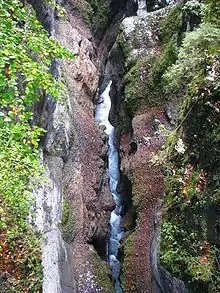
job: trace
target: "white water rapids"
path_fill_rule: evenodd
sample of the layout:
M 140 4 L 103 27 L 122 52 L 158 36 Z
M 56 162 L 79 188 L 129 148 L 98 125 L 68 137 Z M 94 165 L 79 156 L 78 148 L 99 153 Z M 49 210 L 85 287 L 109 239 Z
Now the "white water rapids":
M 137 15 L 143 17 L 147 15 L 147 7 L 146 0 L 138 0 L 138 8 Z
M 95 118 L 99 125 L 103 125 L 106 127 L 105 132 L 108 136 L 108 147 L 109 145 L 108 154 L 109 180 L 110 190 L 114 199 L 116 206 L 111 214 L 110 223 L 110 232 L 108 246 L 108 255 L 109 263 L 112 269 L 112 275 L 115 281 L 115 285 L 116 293 L 121 293 L 123 291 L 120 285 L 119 279 L 120 271 L 120 263 L 117 257 L 120 244 L 120 240 L 124 232 L 123 231 L 120 226 L 121 220 L 121 212 L 122 206 L 121 201 L 120 194 L 118 194 L 116 189 L 120 178 L 119 167 L 119 155 L 117 150 L 114 144 L 115 128 L 111 125 L 108 119 L 111 106 L 111 100 L 109 95 L 112 82 L 110 81 L 105 89 L 100 96 L 98 105 L 97 105 Z

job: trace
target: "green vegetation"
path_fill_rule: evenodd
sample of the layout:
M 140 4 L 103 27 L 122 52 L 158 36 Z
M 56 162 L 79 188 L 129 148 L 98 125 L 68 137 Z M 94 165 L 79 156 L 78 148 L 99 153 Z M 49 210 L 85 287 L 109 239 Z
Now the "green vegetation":
M 115 290 L 113 286 L 113 283 L 110 278 L 111 272 L 110 268 L 106 263 L 106 262 L 101 260 L 99 256 L 98 256 L 96 252 L 93 252 L 92 260 L 92 264 L 94 269 L 95 274 L 95 278 L 98 285 L 102 288 L 103 292 L 115 293 Z
M 162 44 L 163 43 L 164 44 L 169 42 L 173 37 L 177 35 L 180 36 L 183 29 L 183 9 L 184 9 L 182 4 L 179 4 L 170 10 L 167 16 L 164 20 L 160 28 L 159 29 L 159 36 Z
M 101 29 L 107 25 L 110 9 L 110 1 L 102 0 L 87 0 L 87 1 L 89 5 L 88 20 L 92 27 L 95 31 L 101 28 Z
M 137 61 L 134 66 L 131 67 L 131 68 L 125 76 L 124 78 L 125 90 L 124 88 L 125 100 L 125 104 L 127 108 L 132 110 L 133 114 L 137 109 L 141 98 L 141 81 L 140 77 L 141 73 L 141 67 L 143 63 L 143 62 L 141 59 L 139 62 Z M 138 100 L 137 98 L 138 96 Z
M 166 91 L 167 94 L 181 92 L 185 89 L 187 89 L 187 86 L 190 81 L 197 76 L 200 75 L 199 79 L 203 79 L 204 74 L 207 69 L 205 65 L 208 63 L 213 62 L 208 60 L 214 52 L 218 49 L 220 34 L 220 29 L 208 23 L 203 23 L 200 27 L 192 32 L 187 34 L 180 49 L 177 62 L 163 75 Z
M 1 0 L 0 5 L 0 89 L 1 95 L 0 106 L 0 205 L 0 252 L 1 256 L 0 267 L 1 274 L 0 289 L 4 287 L 4 292 L 41 292 L 41 259 L 40 242 L 34 234 L 27 221 L 30 211 L 30 206 L 34 204 L 32 189 L 40 179 L 42 171 L 38 161 L 38 146 L 40 138 L 45 131 L 34 123 L 33 105 L 46 94 L 54 97 L 58 97 L 60 85 L 49 72 L 50 67 L 53 58 L 73 57 L 74 56 L 51 39 L 36 18 L 33 8 L 28 3 L 15 0 Z
M 77 9 L 81 12 L 87 22 L 92 28 L 95 33 L 99 33 L 98 32 L 100 29 L 101 31 L 105 28 L 108 23 L 109 19 L 110 5 L 110 1 L 102 0 L 77 0 L 75 6 L 76 4 Z
M 219 256 L 219 219 L 220 181 L 219 172 L 220 168 L 219 157 L 220 150 L 219 146 L 220 132 L 219 118 L 220 106 L 219 98 L 220 90 L 220 42 L 219 9 L 220 0 L 216 1 L 208 1 L 204 8 L 204 14 L 202 24 L 191 32 L 186 33 L 177 57 L 177 61 L 162 75 L 165 91 L 168 96 L 178 96 L 183 100 L 183 104 L 177 128 L 172 134 L 167 143 L 166 194 L 164 200 L 162 233 L 161 238 L 161 262 L 171 273 L 185 281 L 192 292 L 209 292 L 216 293 L 220 291 Z
M 128 108 L 132 109 L 132 112 L 135 113 L 140 104 L 144 102 L 147 106 L 152 107 L 161 105 L 165 101 L 164 87 L 162 77 L 168 67 L 172 65 L 176 60 L 178 52 L 178 46 L 180 45 L 183 32 L 183 24 L 184 20 L 182 10 L 183 5 L 178 5 L 173 9 L 171 10 L 167 17 L 161 25 L 160 31 L 158 33 L 161 43 L 161 49 L 157 53 L 157 57 L 149 59 L 147 56 L 138 60 L 133 64 L 130 67 L 125 77 L 125 101 Z M 129 59 L 129 55 L 125 58 Z
M 154 61 L 152 66 L 149 71 L 148 76 L 145 82 L 145 90 L 144 88 L 145 95 L 144 99 L 146 104 L 151 107 L 161 105 L 165 100 L 164 89 L 162 80 L 162 76 L 168 67 L 172 65 L 175 61 L 177 56 L 177 41 L 176 36 L 172 37 L 170 41 L 163 46 L 163 53 Z
M 125 243 L 123 243 L 123 247 L 122 264 L 123 264 L 122 268 L 122 272 L 120 276 L 120 279 L 123 290 L 126 292 L 127 288 L 127 283 L 131 282 L 130 281 L 128 277 L 127 279 L 126 273 L 128 273 L 133 270 L 133 266 L 132 268 L 133 263 L 129 260 L 132 256 L 132 241 L 130 237 L 126 239 Z M 132 285 L 133 289 L 136 290 L 137 290 L 137 284 L 135 283 L 133 283 L 134 280 L 132 278 Z
M 70 204 L 65 197 L 63 200 L 63 203 L 62 217 L 61 224 L 61 229 L 63 238 L 67 243 L 71 243 L 73 241 L 75 234 L 75 214 L 74 214 Z
M 125 77 L 125 101 L 127 105 L 134 113 L 143 102 L 149 107 L 153 107 L 161 105 L 166 101 L 167 97 L 165 86 L 164 74 L 171 65 L 174 64 L 177 58 L 179 49 L 182 43 L 186 30 L 193 29 L 194 26 L 197 26 L 203 12 L 204 4 L 194 1 L 184 4 L 186 5 L 180 4 L 176 5 L 168 14 L 168 15 L 162 23 L 157 33 L 161 43 L 161 49 L 158 48 L 157 57 L 149 59 L 147 56 L 138 60 L 133 64 L 130 67 Z M 174 95 L 174 93 L 170 91 L 169 95 Z M 129 60 L 129 55 L 125 57 Z M 179 82 L 180 87 L 183 84 Z

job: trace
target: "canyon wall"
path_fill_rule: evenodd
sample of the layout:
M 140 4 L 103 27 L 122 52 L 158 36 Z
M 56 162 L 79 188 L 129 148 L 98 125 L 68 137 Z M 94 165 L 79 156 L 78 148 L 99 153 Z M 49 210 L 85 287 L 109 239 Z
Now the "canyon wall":
M 186 33 L 194 30 L 201 23 L 200 2 L 196 1 L 196 12 L 182 1 L 176 5 L 171 1 L 109 1 L 97 3 L 92 1 L 69 1 L 60 2 L 65 11 L 64 15 L 59 17 L 59 11 L 49 9 L 40 2 L 33 3 L 44 25 L 61 44 L 75 53 L 75 61 L 55 61 L 52 71 L 63 83 L 63 97 L 55 103 L 48 98 L 41 116 L 41 122 L 47 125 L 48 133 L 42 147 L 42 159 L 46 167 L 46 177 L 50 179 L 50 184 L 43 184 L 39 193 L 39 221 L 45 234 L 46 240 L 43 256 L 45 292 L 115 292 L 111 271 L 107 263 L 108 226 L 111 212 L 114 208 L 114 202 L 109 191 L 107 157 L 107 138 L 102 128 L 97 125 L 94 119 L 95 107 L 99 95 L 110 80 L 112 84 L 110 94 L 112 105 L 109 117 L 110 122 L 116 129 L 115 145 L 120 155 L 120 165 L 121 179 L 116 190 L 121 194 L 123 203 L 122 220 L 121 226 L 124 231 L 119 254 L 122 266 L 120 279 L 124 292 L 186 292 L 200 288 L 200 284 L 186 286 L 180 278 L 189 283 L 190 273 L 186 276 L 179 270 L 176 274 L 169 265 L 169 260 L 163 258 L 166 253 L 166 244 L 168 232 L 164 223 L 169 216 L 162 202 L 165 194 L 165 203 L 167 196 L 167 156 L 165 144 L 176 149 L 172 136 L 173 131 L 177 131 L 175 143 L 186 138 L 192 115 L 187 116 L 184 134 L 178 132 L 182 125 L 180 113 L 190 111 L 190 107 L 185 105 L 185 111 L 182 105 L 185 97 L 181 91 L 168 93 L 164 90 L 163 75 L 178 59 L 178 54 Z M 177 227 L 179 219 L 178 213 L 174 213 Z M 203 242 L 203 253 L 208 246 Z M 56 281 L 52 275 L 55 271 Z M 216 221 L 209 225 L 216 225 Z M 162 230 L 162 243 L 160 235 Z

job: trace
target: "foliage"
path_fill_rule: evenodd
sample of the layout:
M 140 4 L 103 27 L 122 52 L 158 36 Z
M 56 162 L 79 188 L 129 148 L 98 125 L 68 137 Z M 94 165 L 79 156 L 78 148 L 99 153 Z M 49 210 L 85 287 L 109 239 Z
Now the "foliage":
M 0 215 L 0 232 L 1 236 L 0 253 L 5 256 L 0 262 L 0 268 L 3 278 L 10 288 L 9 292 L 40 292 L 41 282 L 40 249 L 40 244 L 36 237 L 31 230 L 27 221 L 29 214 L 29 207 L 33 204 L 32 187 L 40 179 L 41 171 L 38 161 L 38 148 L 40 137 L 44 134 L 44 130 L 34 124 L 34 116 L 32 111 L 34 104 L 45 94 L 58 97 L 60 85 L 49 72 L 50 67 L 53 58 L 73 57 L 72 53 L 68 52 L 50 38 L 36 18 L 34 11 L 30 5 L 17 0 L 1 0 L 0 5 L 0 89 L 1 94 L 0 105 L 0 199 L 1 204 Z
M 186 90 L 186 86 L 190 80 L 194 77 L 205 73 L 206 67 L 210 52 L 217 49 L 220 44 L 220 30 L 208 23 L 203 23 L 200 27 L 192 32 L 187 33 L 179 52 L 177 62 L 165 73 L 163 77 L 167 94 L 180 91 Z
M 102 31 L 106 26 L 108 22 L 109 18 L 108 20 L 110 9 L 110 1 L 102 0 L 76 0 L 76 5 L 77 9 L 81 12 L 85 19 L 92 28 L 94 32 L 98 32 L 100 30 Z
M 192 13 L 196 15 L 200 15 L 203 11 L 202 11 L 204 8 L 204 4 L 196 0 L 191 1 L 187 2 L 186 2 L 182 9 L 184 13 Z
M 153 63 L 148 73 L 147 78 L 145 84 L 145 100 L 148 106 L 152 106 L 159 105 L 165 101 L 167 96 L 166 93 L 166 85 L 169 85 L 169 83 L 164 76 L 164 74 L 170 66 L 174 64 L 178 57 L 179 62 L 181 62 L 180 57 L 178 53 L 181 44 L 185 34 L 187 28 L 185 24 L 188 21 L 186 20 L 191 18 L 193 14 L 200 16 L 202 12 L 202 4 L 197 1 L 193 1 L 189 3 L 176 5 L 169 13 L 162 24 L 159 33 L 159 37 L 161 41 L 162 45 L 162 52 L 156 59 Z M 182 86 L 182 80 L 181 82 L 177 80 L 176 83 Z M 171 81 L 175 82 L 174 77 Z M 189 44 L 186 44 L 187 49 Z
M 186 22 L 193 17 L 193 15 L 200 17 L 202 10 L 202 4 L 197 1 L 194 1 L 189 3 L 176 5 L 173 9 L 171 9 L 168 15 L 162 23 L 158 33 L 161 44 L 161 51 L 158 49 L 158 56 L 150 61 L 148 57 L 138 60 L 129 70 L 125 77 L 125 101 L 130 108 L 135 112 L 143 100 L 148 106 L 152 107 L 160 105 L 165 101 L 167 96 L 166 94 L 169 84 L 168 76 L 164 76 L 164 74 L 170 66 L 175 67 L 175 62 L 177 59 L 179 49 L 187 29 Z M 183 83 L 178 80 L 172 79 L 173 82 L 181 87 Z M 179 73 L 177 67 L 177 74 L 181 74 L 182 72 Z M 169 71 L 171 76 L 173 72 Z M 178 62 L 181 63 L 180 57 Z M 193 22 L 192 27 L 195 25 Z M 183 73 L 182 76 L 185 77 Z
M 200 27 L 191 32 L 187 33 L 179 51 L 177 62 L 171 66 L 163 76 L 166 91 L 169 96 L 176 95 L 183 99 L 183 103 L 177 128 L 169 139 L 166 151 L 167 156 L 166 181 L 166 194 L 164 200 L 162 233 L 161 238 L 161 263 L 172 273 L 185 281 L 192 292 L 218 292 L 220 285 L 218 261 L 219 255 L 219 233 L 215 230 L 219 223 L 214 219 L 219 217 L 218 211 L 220 195 L 219 176 L 220 165 L 219 160 L 219 134 L 220 130 L 219 119 L 220 105 L 219 101 L 220 85 L 220 29 L 212 18 L 207 17 L 210 13 L 206 11 L 204 15 L 204 20 Z M 214 9 L 211 3 L 205 9 Z
M 220 0 L 206 0 L 207 6 L 206 5 L 205 17 L 205 21 L 208 22 L 209 22 L 216 26 L 219 26 L 220 22 L 219 16 L 220 14 Z
M 162 77 L 167 68 L 172 65 L 175 61 L 177 56 L 177 43 L 176 36 L 173 36 L 169 42 L 163 46 L 163 51 L 161 55 L 162 56 L 157 57 L 150 70 L 145 84 L 145 102 L 146 102 L 148 106 L 155 106 L 159 105 L 164 102 L 165 97 L 164 92 L 164 88 L 162 80 Z
M 171 38 L 175 35 L 180 33 L 182 29 L 183 14 L 182 11 L 183 6 L 182 4 L 178 4 L 180 5 L 176 5 L 173 9 L 172 8 L 169 12 L 167 16 L 162 24 L 160 29 L 159 32 L 159 37 L 161 41 L 162 44 L 164 44 L 170 41 Z

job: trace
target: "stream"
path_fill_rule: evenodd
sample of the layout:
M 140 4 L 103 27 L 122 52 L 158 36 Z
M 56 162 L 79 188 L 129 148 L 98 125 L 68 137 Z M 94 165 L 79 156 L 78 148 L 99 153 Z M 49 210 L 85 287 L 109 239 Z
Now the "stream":
M 120 226 L 121 222 L 121 216 L 122 206 L 120 194 L 117 193 L 117 185 L 119 181 L 120 177 L 119 166 L 119 156 L 118 151 L 114 145 L 115 129 L 110 123 L 108 119 L 111 106 L 111 100 L 109 95 L 112 82 L 110 81 L 104 91 L 101 93 L 96 110 L 96 114 L 95 118 L 97 122 L 101 125 L 106 127 L 105 132 L 108 136 L 108 158 L 109 176 L 109 180 L 110 190 L 114 199 L 116 205 L 114 210 L 112 211 L 110 221 L 110 226 L 108 246 L 108 260 L 112 270 L 112 275 L 115 281 L 115 285 L 116 293 L 120 293 L 123 292 L 119 280 L 121 263 L 118 259 L 118 252 L 120 245 L 120 240 L 124 233 Z

